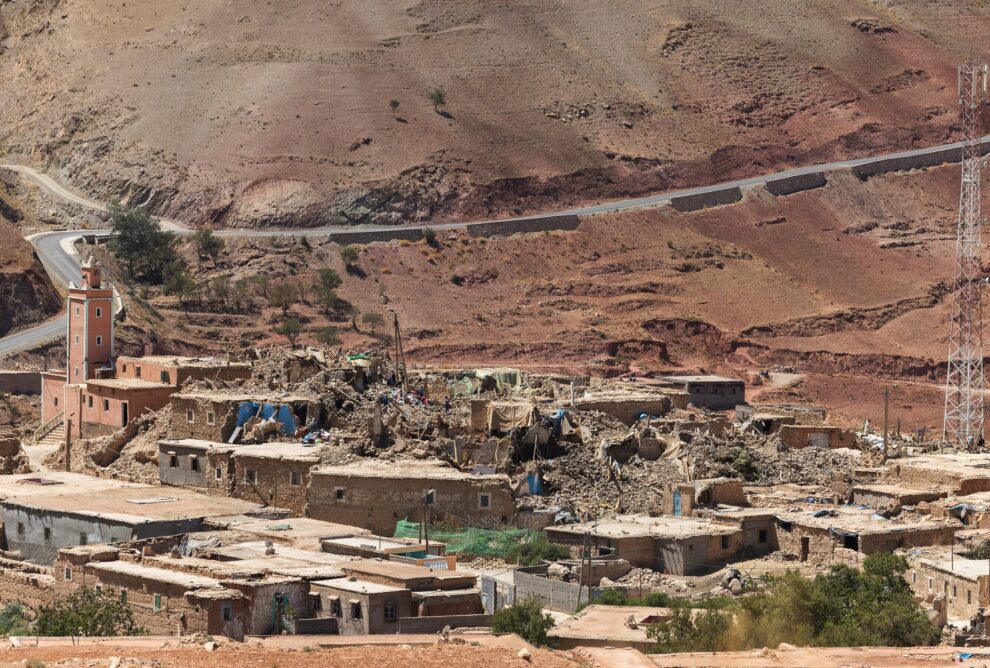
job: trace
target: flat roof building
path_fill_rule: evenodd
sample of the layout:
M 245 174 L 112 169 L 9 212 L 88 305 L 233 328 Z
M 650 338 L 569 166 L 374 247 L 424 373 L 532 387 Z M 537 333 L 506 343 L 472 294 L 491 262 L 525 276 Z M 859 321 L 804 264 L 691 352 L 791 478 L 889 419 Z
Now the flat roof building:
M 734 409 L 737 405 L 746 403 L 745 398 L 745 384 L 743 380 L 712 375 L 687 375 L 683 376 L 663 376 L 662 380 L 672 386 L 681 389 L 687 393 L 689 402 L 695 406 L 718 410 Z

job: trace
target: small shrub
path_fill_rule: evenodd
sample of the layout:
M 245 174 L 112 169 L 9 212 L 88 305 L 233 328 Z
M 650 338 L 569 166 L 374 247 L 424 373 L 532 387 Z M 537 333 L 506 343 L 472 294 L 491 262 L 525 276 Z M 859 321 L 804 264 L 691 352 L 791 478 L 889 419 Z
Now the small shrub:
M 545 561 L 553 561 L 570 558 L 570 553 L 565 547 L 549 543 L 545 533 L 541 532 L 529 540 L 516 542 L 506 554 L 506 560 L 524 566 L 531 566 L 539 564 Z
M 462 286 L 464 281 L 463 277 L 457 274 L 451 275 L 450 282 L 457 286 Z
M 422 229 L 422 237 L 427 244 L 434 248 L 438 247 L 436 232 L 431 228 L 427 227 Z
M 132 611 L 128 604 L 114 598 L 108 597 L 87 587 L 83 587 L 67 597 L 59 600 L 49 606 L 41 606 L 35 625 L 35 633 L 40 636 L 102 636 L 141 635 L 146 632 L 136 624 Z
M 543 613 L 541 605 L 537 599 L 526 599 L 510 607 L 496 611 L 492 618 L 492 631 L 496 633 L 515 633 L 535 646 L 548 647 L 552 645 L 547 633 L 555 624 L 550 614 Z

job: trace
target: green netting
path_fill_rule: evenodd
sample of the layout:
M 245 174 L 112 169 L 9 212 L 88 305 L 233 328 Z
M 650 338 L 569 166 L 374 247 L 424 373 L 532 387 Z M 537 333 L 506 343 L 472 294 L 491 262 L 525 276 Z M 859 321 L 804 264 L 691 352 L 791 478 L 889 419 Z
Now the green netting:
M 446 544 L 448 553 L 500 557 L 505 557 L 516 544 L 530 540 L 542 532 L 524 529 L 493 530 L 476 528 L 452 529 L 431 525 L 429 529 L 429 539 Z M 406 538 L 420 538 L 420 524 L 406 520 L 400 520 L 396 526 L 395 537 Z

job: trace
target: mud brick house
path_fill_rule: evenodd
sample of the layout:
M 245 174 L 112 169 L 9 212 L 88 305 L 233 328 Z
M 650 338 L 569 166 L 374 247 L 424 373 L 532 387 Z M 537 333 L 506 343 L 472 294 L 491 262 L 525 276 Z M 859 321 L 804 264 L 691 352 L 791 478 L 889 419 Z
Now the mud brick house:
M 586 533 L 591 542 L 594 556 L 610 555 L 627 560 L 630 564 L 678 575 L 692 575 L 706 572 L 730 560 L 744 546 L 744 534 L 740 527 L 705 519 L 666 516 L 652 517 L 641 515 L 623 515 L 614 519 L 578 524 L 547 527 L 546 532 L 550 542 L 576 548 L 584 543 Z
M 832 448 L 851 448 L 856 446 L 856 438 L 853 430 L 833 425 L 822 425 L 788 424 L 779 426 L 778 434 L 782 443 L 789 448 L 796 449 L 811 447 L 827 449 Z
M 741 380 L 711 375 L 696 375 L 694 376 L 665 376 L 661 379 L 671 386 L 685 391 L 688 395 L 689 402 L 697 407 L 702 407 L 714 410 L 724 410 L 733 409 L 740 404 L 745 404 L 745 382 Z
M 134 613 L 135 621 L 152 634 L 181 635 L 197 633 L 222 635 L 236 639 L 244 638 L 247 625 L 246 597 L 239 591 L 225 587 L 215 578 L 178 571 L 151 567 L 135 561 L 121 559 L 118 549 L 103 545 L 63 549 L 52 567 L 57 591 L 66 595 L 82 587 L 92 588 L 126 602 Z
M 308 492 L 307 515 L 313 518 L 360 527 L 386 535 L 393 535 L 397 521 L 404 519 L 421 521 L 424 495 L 428 497 L 432 521 L 439 521 L 455 526 L 466 525 L 496 528 L 511 524 L 516 513 L 508 476 L 500 474 L 475 474 L 462 472 L 440 462 L 404 462 L 399 466 L 373 461 L 367 461 L 341 466 L 323 467 L 311 470 Z
M 231 445 L 195 439 L 162 440 L 159 444 L 159 462 L 160 480 L 163 485 L 185 486 L 199 488 L 213 495 L 238 498 L 288 510 L 295 515 L 305 515 L 310 471 L 319 464 L 319 447 L 294 443 L 276 442 L 260 444 Z
M 248 427 L 260 421 L 271 421 L 276 432 L 282 435 L 292 437 L 302 428 L 321 420 L 323 414 L 321 402 L 316 397 L 296 395 L 264 395 L 229 392 L 189 392 L 174 394 L 171 398 L 172 414 L 168 432 L 171 439 L 194 439 L 225 443 L 238 441 Z
M 663 511 L 665 515 L 680 516 L 690 516 L 695 508 L 712 507 L 721 504 L 725 505 L 744 506 L 748 504 L 741 480 L 729 478 L 714 478 L 697 480 L 684 483 L 676 483 L 668 484 L 663 495 Z
M 923 598 L 940 595 L 945 598 L 948 619 L 968 619 L 975 615 L 980 607 L 986 609 L 990 602 L 990 576 L 986 559 L 974 560 L 951 554 L 950 549 L 942 548 L 932 548 L 909 556 L 910 569 L 904 576 L 915 594 Z
M 763 555 L 778 550 L 776 526 L 776 520 L 775 516 L 779 509 L 771 508 L 752 508 L 746 507 L 726 508 L 722 507 L 714 510 L 703 510 L 702 516 L 727 524 L 738 526 L 743 531 L 743 546 L 739 556 Z
M 124 426 L 147 410 L 157 410 L 168 404 L 169 398 L 183 382 L 192 378 L 238 379 L 250 377 L 250 365 L 223 361 L 224 360 L 159 356 L 146 358 L 116 357 L 114 345 L 115 315 L 115 297 L 113 289 L 103 283 L 101 266 L 91 257 L 82 265 L 82 286 L 69 285 L 67 303 L 66 369 L 42 373 L 41 401 L 42 425 L 38 437 L 52 433 L 65 434 L 66 425 L 70 425 L 69 438 L 90 437 L 109 433 Z
M 947 490 L 931 489 L 917 489 L 891 484 L 860 484 L 852 487 L 850 491 L 852 503 L 856 505 L 862 505 L 874 508 L 879 508 L 895 504 L 902 506 L 915 506 L 921 503 L 930 502 L 945 498 L 947 494 Z
M 786 404 L 767 404 L 755 405 L 743 404 L 736 407 L 735 413 L 737 422 L 745 422 L 751 420 L 758 421 L 768 417 L 782 419 L 784 424 L 806 424 L 811 425 L 824 424 L 828 416 L 827 410 L 822 406 Z
M 837 547 L 866 555 L 882 551 L 937 545 L 951 545 L 955 539 L 955 532 L 962 526 L 955 520 L 900 522 L 875 517 L 872 509 L 843 506 L 844 507 L 794 512 L 781 512 L 776 515 L 778 544 L 781 551 L 792 555 L 803 561 L 826 563 L 847 557 L 848 553 L 837 552 Z
M 361 635 L 399 632 L 399 618 L 412 616 L 412 593 L 404 588 L 373 582 L 343 578 L 316 581 L 311 584 L 312 591 L 317 598 L 322 612 L 336 621 L 337 632 L 341 635 Z
M 892 460 L 888 467 L 891 473 L 896 477 L 899 484 L 905 484 L 915 488 L 945 488 L 953 490 L 957 495 L 965 495 L 982 492 L 990 491 L 990 453 L 957 453 L 920 456 L 902 460 Z
M 662 416 L 668 414 L 672 408 L 686 408 L 689 401 L 685 394 L 671 390 L 664 392 L 658 390 L 648 393 L 642 391 L 625 393 L 609 392 L 590 392 L 575 400 L 574 407 L 582 411 L 598 411 L 610 416 L 628 425 L 634 424 L 642 414 L 653 416 Z
M 160 487 L 132 484 L 68 473 L 46 473 L 44 478 L 30 475 L 4 476 L 0 491 L 0 517 L 3 523 L 4 549 L 16 551 L 26 560 L 43 565 L 51 565 L 61 548 L 83 545 L 121 542 L 156 536 L 174 535 L 199 529 L 207 519 L 261 513 L 261 505 L 235 499 L 217 499 L 179 489 L 169 489 L 165 494 Z

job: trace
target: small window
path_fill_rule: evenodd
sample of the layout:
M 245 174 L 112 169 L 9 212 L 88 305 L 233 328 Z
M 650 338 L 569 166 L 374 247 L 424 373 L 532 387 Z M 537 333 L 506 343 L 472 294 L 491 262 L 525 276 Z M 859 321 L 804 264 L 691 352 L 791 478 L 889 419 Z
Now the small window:
M 479 502 L 478 507 L 483 510 L 487 510 L 491 508 L 491 493 L 480 493 L 479 496 Z
M 80 375 L 79 372 L 79 367 L 76 367 L 74 370 L 74 376 L 78 377 Z
M 224 604 L 221 609 L 221 613 L 222 621 L 232 621 L 232 607 L 228 604 Z
M 725 535 L 721 536 L 721 549 L 725 550 L 729 549 L 729 536 Z
M 290 485 L 295 486 L 301 486 L 302 482 L 302 477 L 300 472 L 296 471 L 292 471 L 290 474 Z
M 99 334 L 96 338 L 96 346 L 98 347 L 102 347 L 103 341 L 103 337 Z
M 127 590 L 122 588 L 120 591 L 119 598 L 121 603 L 127 603 L 128 598 L 127 595 Z
M 761 529 L 758 533 L 758 543 L 766 543 L 768 540 L 768 533 L 766 529 Z
M 101 318 L 102 316 L 102 308 L 98 306 L 95 310 L 95 317 L 97 318 Z
M 44 527 L 43 532 L 44 536 L 44 540 L 47 544 L 51 541 L 52 535 L 52 531 L 50 527 Z
M 88 408 L 93 408 L 93 396 L 88 394 L 87 401 Z
M 105 412 L 109 411 L 110 406 L 109 401 L 108 399 L 104 399 L 102 400 L 103 406 L 103 411 Z
M 53 402 L 53 404 L 56 408 L 59 404 L 59 400 L 58 397 L 54 397 Z
M 943 583 L 943 594 L 948 594 L 948 583 L 949 582 L 945 581 Z
M 967 590 L 967 604 L 971 604 L 972 602 L 972 590 Z
M 394 604 L 386 604 L 384 607 L 384 621 L 389 622 L 395 622 L 397 619 L 397 606 Z
M 64 570 L 64 579 L 67 580 L 72 580 L 72 569 L 69 567 L 65 567 Z
M 933 583 L 932 578 L 928 578 L 928 589 L 930 592 L 933 588 Z
M 96 584 L 95 586 L 95 590 L 98 595 L 102 595 L 103 593 L 103 588 L 102 584 Z
M 329 612 L 331 616 L 336 617 L 342 617 L 341 604 L 339 598 L 335 597 L 331 597 L 330 602 L 330 608 Z
M 81 336 L 77 335 L 75 337 L 75 343 L 78 345 L 80 342 L 80 337 Z
M 79 545 L 87 545 L 88 543 L 88 537 L 86 533 L 84 532 L 80 532 L 79 535 Z
M 912 583 L 916 584 L 917 582 L 917 572 L 912 572 Z
M 362 619 L 362 613 L 361 606 L 360 602 L 353 601 L 355 602 L 351 602 L 351 619 Z
M 688 544 L 688 551 L 691 552 L 693 551 L 694 544 Z
M 23 539 L 26 534 L 26 528 L 23 523 L 17 522 L 17 532 L 18 538 Z
M 190 457 L 190 469 L 193 471 L 198 472 L 200 469 L 197 457 L 193 456 L 194 457 Z
M 170 382 L 170 376 L 168 371 L 161 371 L 160 374 L 160 378 L 161 382 L 165 384 L 169 384 Z
M 127 364 L 125 363 L 123 364 L 122 365 L 122 373 L 126 373 L 127 369 Z
M 423 497 L 423 502 L 427 504 L 431 504 L 435 503 L 435 490 L 424 490 Z
M 75 308 L 75 315 L 78 316 L 80 315 L 80 308 L 81 307 L 77 306 Z
M 139 365 L 135 367 L 135 374 L 137 378 L 140 378 L 141 376 L 141 365 L 140 367 Z
M 170 468 L 178 468 L 179 466 L 179 460 L 177 455 L 170 455 Z
M 212 426 L 216 424 L 215 414 L 212 410 L 207 413 L 207 424 Z
M 219 481 L 223 479 L 223 472 L 222 467 L 217 466 L 219 467 L 215 467 L 215 480 Z
M 192 424 L 194 421 L 194 413 L 192 409 L 187 409 L 186 413 L 186 417 L 187 423 Z
M 162 599 L 161 594 L 155 593 L 153 599 L 153 608 L 155 612 L 160 612 L 162 608 Z
M 955 585 L 954 584 L 952 590 L 952 595 L 953 597 L 957 597 L 957 586 Z
M 252 484 L 257 484 L 257 471 L 253 469 L 247 469 L 245 472 L 245 482 Z
M 340 501 L 344 501 L 346 497 L 346 488 L 342 487 L 336 487 L 334 491 L 335 493 L 335 500 L 339 502 Z

